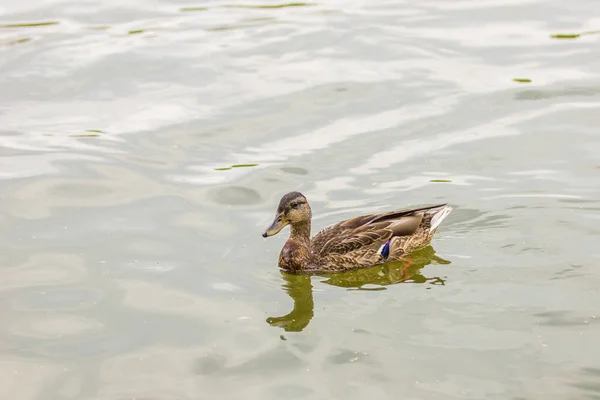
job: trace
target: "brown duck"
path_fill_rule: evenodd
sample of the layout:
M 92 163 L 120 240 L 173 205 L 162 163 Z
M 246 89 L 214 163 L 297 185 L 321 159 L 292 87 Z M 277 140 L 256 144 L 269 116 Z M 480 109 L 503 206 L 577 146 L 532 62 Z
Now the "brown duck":
M 443 204 L 398 210 L 386 213 L 365 215 L 343 221 L 324 229 L 311 239 L 311 209 L 305 196 L 298 192 L 290 192 L 281 198 L 274 221 L 264 233 L 263 237 L 273 236 L 282 230 L 286 225 L 290 225 L 290 235 L 279 255 L 279 267 L 290 272 L 335 272 L 366 267 L 402 259 L 405 255 L 427 246 L 431 241 L 442 220 L 451 212 L 452 208 Z

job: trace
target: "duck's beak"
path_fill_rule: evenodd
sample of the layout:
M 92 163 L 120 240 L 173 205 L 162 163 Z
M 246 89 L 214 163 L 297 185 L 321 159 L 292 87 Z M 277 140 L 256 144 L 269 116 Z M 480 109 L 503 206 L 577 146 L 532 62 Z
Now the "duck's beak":
M 275 218 L 272 223 L 266 230 L 262 235 L 264 238 L 275 235 L 283 229 L 288 223 L 283 214 L 278 214 Z

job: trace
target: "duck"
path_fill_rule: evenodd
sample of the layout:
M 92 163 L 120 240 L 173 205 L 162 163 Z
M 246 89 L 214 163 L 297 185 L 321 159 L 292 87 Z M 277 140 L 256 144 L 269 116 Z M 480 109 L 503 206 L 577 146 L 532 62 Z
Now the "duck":
M 274 220 L 261 236 L 265 238 L 277 235 L 285 226 L 290 225 L 290 234 L 279 255 L 278 264 L 283 271 L 294 273 L 325 273 L 340 272 L 402 260 L 406 255 L 428 246 L 441 223 L 453 209 L 446 204 L 440 204 L 402 209 L 388 212 L 359 216 L 339 222 L 324 229 L 311 238 L 311 229 L 312 211 L 307 199 L 302 193 L 294 191 L 284 195 L 280 200 Z

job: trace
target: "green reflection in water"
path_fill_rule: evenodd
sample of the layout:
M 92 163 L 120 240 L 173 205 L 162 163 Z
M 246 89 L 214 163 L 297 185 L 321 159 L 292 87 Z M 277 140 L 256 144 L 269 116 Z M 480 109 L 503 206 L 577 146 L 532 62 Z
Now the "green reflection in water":
M 531 83 L 532 81 L 531 79 L 525 78 L 513 78 L 513 81 L 520 83 Z
M 208 31 L 213 32 L 226 31 L 238 29 L 243 28 L 243 26 L 217 26 L 219 27 L 207 28 L 205 29 Z
M 452 182 L 451 180 L 443 179 L 434 179 L 430 180 L 430 182 L 437 183 L 447 183 Z
M 427 277 L 421 273 L 422 268 L 432 263 L 439 264 L 450 264 L 451 262 L 435 255 L 435 250 L 429 246 L 412 254 L 403 261 L 379 265 L 368 268 L 354 270 L 341 273 L 318 275 L 327 278 L 321 282 L 331 285 L 356 290 L 386 290 L 385 286 L 401 283 L 428 283 L 432 285 L 445 285 L 445 280 L 440 277 Z M 282 317 L 270 317 L 265 321 L 272 326 L 282 327 L 285 331 L 297 332 L 301 331 L 307 327 L 314 315 L 314 303 L 312 289 L 311 274 L 292 274 L 281 271 L 284 282 L 282 286 L 293 301 L 293 310 Z
M 56 25 L 60 23 L 56 21 L 49 21 L 47 22 L 36 22 L 28 23 L 8 24 L 4 24 L 0 25 L 0 28 L 11 28 L 30 27 L 36 27 L 43 26 Z
M 550 35 L 551 38 L 556 39 L 576 39 L 580 37 L 585 35 L 589 35 L 600 34 L 600 31 L 588 31 L 583 33 L 575 34 L 554 34 Z
M 265 5 L 227 5 L 223 7 L 230 8 L 239 8 L 260 9 L 277 9 L 281 8 L 294 7 L 313 6 L 316 4 L 314 3 L 287 3 L 287 4 Z
M 252 164 L 235 164 L 231 166 L 231 168 L 235 168 L 252 167 L 260 165 L 258 164 L 253 163 L 255 164 L 250 163 Z
M 31 38 L 21 38 L 23 39 L 18 39 L 10 42 L 7 44 L 12 45 L 20 44 L 25 43 L 31 41 Z
M 551 38 L 558 39 L 575 39 L 580 37 L 582 35 L 578 34 L 555 34 L 551 35 Z
M 204 7 L 183 7 L 185 8 L 180 8 L 180 11 L 183 12 L 204 11 L 208 10 L 208 8 Z
M 104 133 L 102 130 L 93 129 L 89 129 L 84 131 L 88 133 L 80 134 L 75 134 L 69 135 L 70 137 L 79 138 L 84 138 L 97 137 Z
M 140 30 L 131 30 L 127 33 L 131 35 L 143 33 L 145 31 L 142 29 L 138 29 Z
M 219 171 L 230 170 L 234 168 L 244 168 L 257 166 L 260 164 L 251 163 L 247 163 L 249 164 L 236 164 L 229 166 L 231 167 L 226 167 L 214 168 L 214 170 Z
M 286 331 L 299 332 L 308 326 L 314 314 L 314 302 L 313 298 L 311 277 L 309 275 L 291 274 L 281 271 L 284 282 L 282 286 L 287 293 L 293 300 L 293 307 L 292 311 L 285 315 L 280 317 L 270 317 L 265 321 L 272 326 L 277 326 L 282 328 Z

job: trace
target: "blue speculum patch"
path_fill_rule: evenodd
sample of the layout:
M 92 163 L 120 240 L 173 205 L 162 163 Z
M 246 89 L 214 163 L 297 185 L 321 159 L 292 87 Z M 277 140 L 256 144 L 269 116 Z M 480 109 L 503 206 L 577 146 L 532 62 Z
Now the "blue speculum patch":
M 384 246 L 381 251 L 381 254 L 383 258 L 387 259 L 389 255 L 391 239 L 389 240 L 388 240 Z

